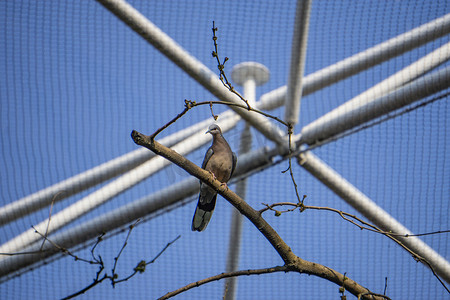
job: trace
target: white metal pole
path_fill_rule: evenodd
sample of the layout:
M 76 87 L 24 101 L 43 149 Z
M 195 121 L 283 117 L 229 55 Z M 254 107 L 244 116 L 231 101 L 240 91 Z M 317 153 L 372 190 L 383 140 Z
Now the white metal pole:
M 52 216 L 50 224 L 48 228 L 49 233 L 56 231 L 86 213 L 101 205 L 150 176 L 154 174 L 171 163 L 165 158 L 158 156 L 119 177 L 115 180 Z M 34 229 L 30 229 L 0 246 L 0 253 L 11 253 L 20 252 L 22 249 L 38 240 L 40 237 L 36 234 Z M 174 146 L 173 149 L 179 153 L 184 155 L 200 147 L 210 141 L 212 137 L 211 135 L 205 135 L 203 131 L 189 137 Z M 222 129 L 226 131 L 235 126 L 241 118 L 235 114 L 230 118 L 218 121 Z M 45 232 L 48 224 L 48 218 L 34 227 L 41 233 Z
M 264 84 L 268 81 L 270 74 L 268 69 L 264 66 L 255 62 L 244 62 L 233 67 L 231 75 L 233 81 L 237 84 L 243 86 L 244 94 L 244 98 L 249 102 L 251 106 L 255 106 L 256 92 L 256 86 Z M 243 217 L 236 209 L 232 208 L 232 213 L 230 229 L 229 244 L 226 271 L 228 272 L 237 271 L 239 264 L 240 248 L 242 232 Z M 249 152 L 252 146 L 252 137 L 249 124 L 246 122 L 243 130 L 241 134 L 239 153 L 239 157 Z M 237 286 L 237 277 L 233 277 L 225 279 L 224 299 L 231 300 L 236 298 Z M 241 198 L 246 199 L 247 177 L 236 184 L 236 192 Z
M 334 170 L 309 151 L 299 154 L 299 164 L 328 187 L 350 205 L 358 211 L 377 226 L 383 230 L 405 235 L 413 234 L 405 227 L 350 183 Z M 396 236 L 395 238 L 399 240 L 408 248 L 428 261 L 433 268 L 445 281 L 450 282 L 450 263 L 425 243 L 417 237 L 413 236 L 406 237 Z
M 304 72 L 305 59 L 307 50 L 307 44 L 309 23 L 311 0 L 298 0 L 297 2 L 294 28 L 291 51 L 291 58 L 285 105 L 285 115 L 284 120 L 294 126 L 294 125 L 298 123 L 299 118 L 302 92 L 302 84 Z
M 356 103 L 352 101 L 351 106 L 344 104 L 306 126 L 301 130 L 301 143 L 305 143 L 310 145 L 316 142 L 324 140 L 376 118 L 426 97 L 449 87 L 450 77 L 450 67 L 446 67 L 429 75 L 419 78 L 384 96 L 373 100 L 370 95 L 366 97 L 355 97 Z M 391 85 L 396 85 L 394 80 Z M 390 81 L 387 85 L 391 84 Z
M 232 212 L 229 235 L 228 253 L 226 265 L 226 272 L 238 271 L 240 254 L 242 234 L 243 216 L 233 207 L 231 207 Z M 239 152 L 239 156 L 249 152 L 251 150 L 252 138 L 250 127 L 246 122 L 244 129 L 241 134 L 241 138 Z M 224 300 L 231 300 L 236 298 L 237 286 L 238 282 L 237 277 L 230 277 L 225 280 L 224 295 Z M 247 178 L 246 178 L 236 183 L 236 192 L 242 199 L 246 200 Z M 247 100 L 249 99 L 246 95 Z
M 305 96 L 358 73 L 406 52 L 421 46 L 427 43 L 450 33 L 450 13 L 441 17 L 395 37 L 375 46 L 313 73 L 304 78 L 302 95 Z M 287 91 L 287 86 L 283 86 L 265 94 L 260 97 L 258 108 L 265 110 L 272 110 L 284 104 Z
M 185 72 L 220 100 L 240 104 L 245 104 L 238 96 L 228 90 L 219 79 L 217 75 L 184 49 L 137 10 L 125 1 L 121 0 L 97 0 L 132 29 L 178 66 Z M 260 114 L 239 107 L 231 106 L 232 109 L 259 131 L 267 138 L 280 146 L 286 144 L 283 131 L 269 120 Z

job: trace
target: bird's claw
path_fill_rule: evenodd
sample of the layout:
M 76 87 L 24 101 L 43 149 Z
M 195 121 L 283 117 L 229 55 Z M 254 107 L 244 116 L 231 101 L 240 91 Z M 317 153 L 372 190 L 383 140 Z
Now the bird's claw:
M 221 182 L 220 187 L 223 188 L 222 192 L 224 192 L 228 190 L 228 187 L 226 183 L 222 183 Z
M 208 170 L 208 171 L 213 178 L 213 180 L 217 180 L 216 176 L 215 175 L 212 171 Z

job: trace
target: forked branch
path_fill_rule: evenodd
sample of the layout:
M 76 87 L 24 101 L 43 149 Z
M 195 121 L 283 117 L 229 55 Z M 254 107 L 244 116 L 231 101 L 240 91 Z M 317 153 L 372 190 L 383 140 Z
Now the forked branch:
M 342 286 L 349 292 L 362 299 L 389 299 L 384 296 L 376 296 L 370 291 L 353 280 L 332 269 L 322 265 L 304 260 L 294 254 L 290 248 L 278 234 L 262 217 L 259 212 L 255 210 L 236 194 L 228 188 L 223 186 L 220 181 L 216 180 L 209 172 L 202 169 L 175 151 L 162 145 L 153 139 L 136 131 L 132 131 L 131 136 L 135 143 L 151 150 L 156 154 L 164 157 L 177 165 L 190 174 L 201 180 L 213 188 L 237 209 L 242 214 L 249 219 L 258 230 L 262 233 L 282 259 L 285 267 L 290 271 L 312 275 L 320 277 Z

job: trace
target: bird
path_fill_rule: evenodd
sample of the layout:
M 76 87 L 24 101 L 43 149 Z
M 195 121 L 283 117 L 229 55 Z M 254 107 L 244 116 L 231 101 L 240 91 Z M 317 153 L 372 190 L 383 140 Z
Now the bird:
M 206 153 L 201 167 L 214 175 L 216 179 L 226 185 L 226 184 L 233 174 L 237 163 L 237 158 L 235 153 L 231 149 L 229 145 L 223 136 L 220 128 L 216 123 L 209 126 L 208 130 L 205 134 L 210 133 L 213 137 L 213 141 Z M 200 180 L 200 191 L 197 206 L 193 218 L 191 227 L 192 231 L 203 231 L 206 227 L 210 220 L 215 207 L 218 192 Z

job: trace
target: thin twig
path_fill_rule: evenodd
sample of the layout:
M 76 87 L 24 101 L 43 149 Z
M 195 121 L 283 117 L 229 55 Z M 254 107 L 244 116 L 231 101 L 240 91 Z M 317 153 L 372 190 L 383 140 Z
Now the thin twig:
M 247 109 L 248 108 L 244 105 L 236 103 L 225 101 L 208 101 L 198 102 L 190 100 L 184 100 L 192 103 L 192 107 L 203 105 L 210 105 L 215 104 L 231 106 L 238 107 L 245 109 Z M 253 108 L 251 108 L 247 110 L 260 114 L 264 116 L 272 119 L 282 124 L 287 127 L 291 126 L 290 125 L 277 117 L 260 110 Z
M 33 225 L 32 227 L 35 231 L 38 234 L 51 244 L 53 246 L 59 250 L 62 253 L 72 257 L 77 261 L 80 261 L 85 262 L 90 264 L 94 264 L 97 263 L 80 257 L 79 257 L 72 253 L 67 249 L 57 244 L 43 234 L 38 231 Z M 36 251 L 39 252 L 43 252 L 41 251 Z
M 51 220 L 53 206 L 57 197 L 61 194 L 65 193 L 65 191 L 60 191 L 53 196 L 50 207 L 48 220 L 45 233 L 44 236 L 47 237 L 47 235 L 48 237 L 49 227 Z M 40 251 L 43 249 L 46 239 L 43 239 L 40 249 Z
M 246 105 L 224 101 L 208 101 L 198 102 L 191 100 L 185 99 L 185 107 L 183 111 L 166 124 L 149 136 L 149 140 L 154 140 L 157 135 L 174 123 L 188 112 L 192 108 L 197 106 L 206 105 L 210 106 L 211 113 L 214 119 L 217 120 L 217 115 L 214 115 L 212 108 L 212 104 L 224 105 L 238 107 L 245 109 L 247 109 Z M 251 108 L 248 110 L 262 115 L 266 117 L 270 118 L 288 127 L 288 129 L 290 125 L 277 117 L 256 109 Z M 289 140 L 291 139 L 292 131 L 291 129 L 289 136 Z
M 303 203 L 304 198 L 305 200 L 306 195 L 303 196 L 303 199 L 300 199 L 298 188 L 298 186 L 295 180 L 292 167 L 292 158 L 293 150 L 291 146 L 292 144 L 291 138 L 293 133 L 293 128 L 291 124 L 289 122 L 288 125 L 288 134 L 289 150 L 288 163 L 289 165 L 287 170 L 281 172 L 283 173 L 287 172 L 289 169 L 289 175 L 290 173 L 291 180 L 294 186 L 296 196 L 299 203 Z
M 100 255 L 96 256 L 94 252 L 96 247 L 102 239 L 101 237 L 98 238 L 96 243 L 91 250 L 91 254 L 94 260 L 92 263 L 98 264 L 99 268 L 94 279 L 92 283 L 80 290 L 64 298 L 65 299 L 70 299 L 85 293 L 86 292 L 105 280 L 105 279 L 109 279 L 114 288 L 116 284 L 127 281 L 138 273 L 142 273 L 145 271 L 145 267 L 150 264 L 155 262 L 163 253 L 170 246 L 181 237 L 180 235 L 166 245 L 151 261 L 147 263 L 143 260 L 139 262 L 137 266 L 133 269 L 133 273 L 122 279 L 117 279 L 119 274 L 116 274 L 116 269 L 118 261 L 126 246 L 132 230 L 140 220 L 138 219 L 134 224 L 130 225 L 127 235 L 123 244 L 118 254 L 114 259 L 114 265 L 112 269 L 112 274 L 110 275 L 106 273 L 100 279 L 100 276 L 104 270 L 105 266 L 103 261 Z
M 95 255 L 95 250 L 96 248 L 103 239 L 103 237 L 105 234 L 105 232 L 102 232 L 97 238 L 96 242 L 91 249 L 91 251 L 90 252 L 94 262 L 99 264 L 103 263 L 100 256 L 98 259 Z
M 148 265 L 154 263 L 167 249 L 181 237 L 181 235 L 180 235 L 175 238 L 175 239 L 170 242 L 149 262 L 145 264 Z
M 78 296 L 83 294 L 87 291 L 91 289 L 102 282 L 106 279 L 108 279 L 108 277 L 106 274 L 100 279 L 98 279 L 99 275 L 103 270 L 102 268 L 100 272 L 97 272 L 97 276 L 93 281 L 93 282 L 84 288 L 79 291 L 78 291 L 75 293 L 70 295 L 63 298 L 61 299 L 64 300 L 71 299 Z
M 114 280 L 117 276 L 116 271 L 117 264 L 120 257 L 123 251 L 127 245 L 129 237 L 130 237 L 132 229 L 135 227 L 138 222 L 140 222 L 140 219 L 137 219 L 133 224 L 129 226 L 129 229 L 125 240 L 118 254 L 114 259 L 114 263 L 112 271 L 112 275 L 113 279 L 111 283 L 114 288 L 116 281 Z
M 215 115 L 213 111 L 213 104 L 211 100 L 209 104 L 211 113 L 214 119 L 215 120 L 219 119 L 218 118 L 218 115 Z
M 133 273 L 123 279 L 117 280 L 114 279 L 114 284 L 120 283 L 128 280 L 134 276 L 138 273 L 142 273 L 145 272 L 146 268 L 147 265 L 152 264 L 164 253 L 167 249 L 181 237 L 181 235 L 179 235 L 173 240 L 167 243 L 167 244 L 151 261 L 147 262 L 143 260 L 140 261 L 137 266 L 133 269 Z
M 397 237 L 409 237 L 431 235 L 445 233 L 449 233 L 450 230 L 446 230 L 430 232 L 415 234 L 406 234 L 396 233 L 389 231 L 384 231 L 380 229 L 374 225 L 367 222 L 361 219 L 356 216 L 346 212 L 341 211 L 337 209 L 328 207 L 310 206 L 304 205 L 303 201 L 307 197 L 304 194 L 302 202 L 301 200 L 299 203 L 287 202 L 282 202 L 271 204 L 262 203 L 265 207 L 258 212 L 262 213 L 268 210 L 276 211 L 284 213 L 293 211 L 299 208 L 301 212 L 308 209 L 317 210 L 324 210 L 334 212 L 338 214 L 345 220 L 353 224 L 362 230 L 368 230 L 377 233 L 385 235 L 389 235 Z M 282 210 L 276 210 L 273 208 L 278 206 L 292 206 L 292 209 Z M 355 219 L 362 224 L 367 225 L 365 226 L 361 225 L 350 219 L 349 218 Z
M 251 110 L 251 107 L 248 101 L 241 95 L 237 92 L 228 80 L 226 75 L 224 71 L 225 64 L 228 60 L 230 58 L 226 57 L 224 58 L 223 62 L 221 62 L 219 56 L 217 40 L 216 31 L 218 31 L 218 27 L 215 27 L 215 23 L 213 20 L 213 27 L 212 27 L 214 47 L 215 50 L 212 52 L 212 56 L 217 59 L 217 67 L 219 71 L 219 78 L 223 85 L 231 92 L 237 95 L 241 100 L 245 102 L 246 105 L 248 110 Z
M 184 110 L 180 113 L 174 118 L 166 124 L 160 128 L 150 136 L 151 139 L 155 139 L 156 135 L 157 135 L 165 129 L 175 122 L 185 114 L 187 113 L 187 111 L 193 107 L 192 105 L 196 103 L 194 102 L 186 100 L 185 101 L 185 106 Z

